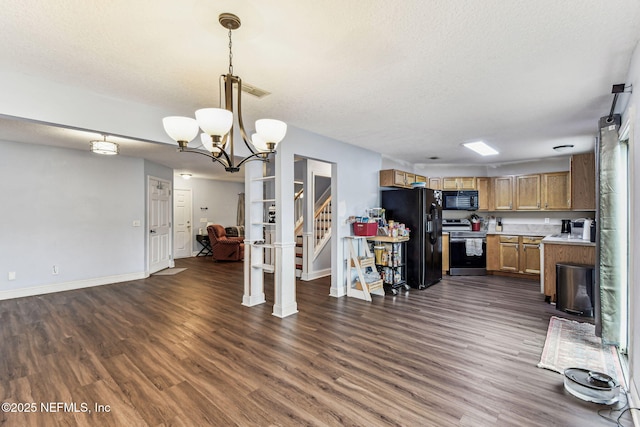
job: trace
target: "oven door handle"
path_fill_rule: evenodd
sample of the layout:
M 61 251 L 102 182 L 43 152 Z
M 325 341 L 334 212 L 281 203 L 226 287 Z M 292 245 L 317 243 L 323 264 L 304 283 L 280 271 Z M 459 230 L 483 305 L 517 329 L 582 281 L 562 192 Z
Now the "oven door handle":
M 475 237 L 463 238 L 456 237 L 454 238 L 450 238 L 450 243 L 459 242 L 464 242 L 469 239 L 475 239 Z M 486 238 L 481 238 L 483 243 L 486 243 Z

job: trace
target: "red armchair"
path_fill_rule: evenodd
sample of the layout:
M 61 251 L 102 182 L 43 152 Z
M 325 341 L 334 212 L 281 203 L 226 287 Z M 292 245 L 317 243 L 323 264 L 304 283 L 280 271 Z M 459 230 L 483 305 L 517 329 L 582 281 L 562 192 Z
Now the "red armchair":
M 208 225 L 207 229 L 214 261 L 240 261 L 244 260 L 244 248 L 243 237 L 227 237 L 224 227 L 218 224 Z

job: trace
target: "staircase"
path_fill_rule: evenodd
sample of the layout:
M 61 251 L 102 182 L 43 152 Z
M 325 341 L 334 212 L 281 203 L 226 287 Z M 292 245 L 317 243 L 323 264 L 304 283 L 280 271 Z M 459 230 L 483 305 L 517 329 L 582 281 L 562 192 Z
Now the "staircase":
M 298 212 L 298 200 L 302 200 L 304 196 L 302 190 L 296 194 L 296 217 L 297 217 L 295 234 L 296 234 L 295 262 L 296 268 L 296 277 L 301 277 L 305 269 L 304 264 L 306 261 L 308 266 L 312 265 L 315 258 L 329 241 L 331 236 L 331 203 L 330 188 L 319 199 L 315 204 L 314 215 L 313 237 L 309 239 L 310 247 L 306 248 L 304 244 L 305 239 L 303 233 L 303 220 L 302 209 Z

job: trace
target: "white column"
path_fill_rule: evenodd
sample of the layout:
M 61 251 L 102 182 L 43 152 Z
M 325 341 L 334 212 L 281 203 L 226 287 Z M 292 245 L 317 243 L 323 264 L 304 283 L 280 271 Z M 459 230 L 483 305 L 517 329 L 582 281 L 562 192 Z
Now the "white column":
M 277 317 L 283 318 L 298 312 L 297 308 L 296 293 L 295 268 L 295 243 L 290 243 L 286 244 L 276 243 L 275 246 L 275 284 L 275 301 L 273 309 L 273 315 Z

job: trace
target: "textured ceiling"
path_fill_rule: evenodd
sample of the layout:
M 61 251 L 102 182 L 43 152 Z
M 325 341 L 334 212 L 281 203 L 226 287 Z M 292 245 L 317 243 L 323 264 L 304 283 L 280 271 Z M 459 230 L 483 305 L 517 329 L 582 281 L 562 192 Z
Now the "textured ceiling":
M 270 1 L 150 0 L 93 2 L 84 0 L 3 0 L 0 21 L 0 67 L 74 85 L 119 98 L 161 106 L 180 114 L 191 115 L 193 110 L 218 103 L 217 76 L 227 71 L 228 37 L 216 19 L 222 11 L 239 15 L 243 26 L 233 34 L 234 71 L 247 82 L 273 93 L 262 100 L 247 96 L 243 103 L 245 123 L 266 116 L 281 119 L 292 125 L 412 163 L 503 163 L 554 156 L 553 146 L 572 142 L 580 152 L 591 148 L 598 118 L 608 113 L 612 103 L 611 85 L 625 82 L 631 56 L 640 36 L 640 2 L 636 0 L 585 1 L 449 0 L 420 0 L 384 1 L 376 0 Z M 501 151 L 499 156 L 481 158 L 461 147 L 461 143 L 481 139 Z

